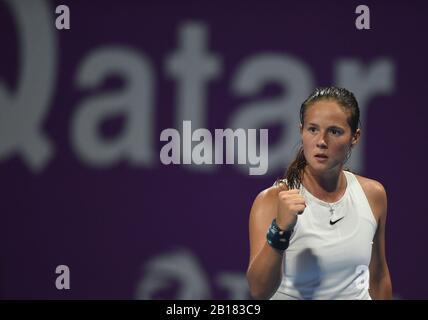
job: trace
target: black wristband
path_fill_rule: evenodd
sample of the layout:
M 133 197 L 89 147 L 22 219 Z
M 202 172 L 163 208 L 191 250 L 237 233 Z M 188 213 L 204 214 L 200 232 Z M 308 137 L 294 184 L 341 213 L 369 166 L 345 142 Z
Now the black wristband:
M 283 251 L 287 249 L 289 245 L 290 238 L 293 232 L 293 229 L 285 231 L 280 229 L 276 222 L 276 218 L 275 220 L 274 218 L 268 230 L 267 235 L 267 241 L 269 245 L 276 249 L 280 251 Z

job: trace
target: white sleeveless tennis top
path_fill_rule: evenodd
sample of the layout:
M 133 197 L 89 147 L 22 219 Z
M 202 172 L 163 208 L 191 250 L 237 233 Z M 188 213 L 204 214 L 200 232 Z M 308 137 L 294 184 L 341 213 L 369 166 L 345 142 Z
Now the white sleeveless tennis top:
M 290 240 L 290 244 L 283 257 L 283 274 L 282 281 L 277 291 L 271 298 L 272 300 L 283 299 L 371 299 L 368 291 L 369 281 L 368 267 L 370 262 L 373 240 L 377 227 L 377 223 L 371 209 L 364 191 L 353 173 L 343 170 L 347 183 L 346 190 L 341 199 L 333 203 L 327 203 L 317 198 L 301 185 L 300 191 L 305 199 L 306 207 L 303 213 L 299 216 Z

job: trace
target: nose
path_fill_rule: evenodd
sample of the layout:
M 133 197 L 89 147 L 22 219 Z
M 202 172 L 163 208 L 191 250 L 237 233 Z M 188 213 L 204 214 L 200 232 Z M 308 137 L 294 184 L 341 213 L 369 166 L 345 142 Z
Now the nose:
M 325 149 L 327 147 L 326 138 L 325 140 L 325 135 L 323 134 L 319 134 L 319 137 L 317 143 L 316 142 L 317 147 Z

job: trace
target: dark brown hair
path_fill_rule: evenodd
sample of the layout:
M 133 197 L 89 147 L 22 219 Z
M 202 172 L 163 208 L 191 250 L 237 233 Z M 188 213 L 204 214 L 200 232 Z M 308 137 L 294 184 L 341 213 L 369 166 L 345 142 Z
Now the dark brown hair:
M 300 122 L 303 127 L 304 123 L 304 117 L 308 107 L 320 100 L 333 100 L 341 106 L 348 115 L 347 121 L 351 129 L 352 134 L 355 134 L 359 126 L 360 122 L 359 118 L 360 114 L 358 103 L 353 93 L 346 89 L 332 86 L 333 87 L 316 88 L 314 92 L 302 103 L 300 110 Z M 304 169 L 307 163 L 305 157 L 304 158 L 303 146 L 301 146 L 298 151 L 295 159 L 288 167 L 284 175 L 283 179 L 286 179 L 288 187 L 291 189 L 299 188 L 303 178 Z

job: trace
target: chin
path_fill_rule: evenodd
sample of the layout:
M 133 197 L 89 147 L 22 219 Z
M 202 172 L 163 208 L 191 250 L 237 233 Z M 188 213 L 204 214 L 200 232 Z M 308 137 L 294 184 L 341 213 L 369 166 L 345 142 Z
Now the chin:
M 323 163 L 313 162 L 312 163 L 308 163 L 309 167 L 310 166 L 313 171 L 318 171 L 323 172 L 331 170 L 334 167 L 330 165 L 332 164 L 327 163 Z

